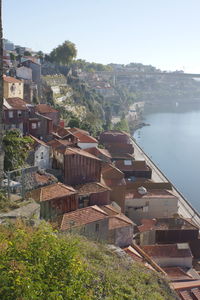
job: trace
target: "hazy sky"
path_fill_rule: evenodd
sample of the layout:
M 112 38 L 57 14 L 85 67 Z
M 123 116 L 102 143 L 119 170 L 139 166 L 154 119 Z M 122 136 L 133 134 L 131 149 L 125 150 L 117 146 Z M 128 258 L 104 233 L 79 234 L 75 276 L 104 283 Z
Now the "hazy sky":
M 130 62 L 140 62 L 146 64 L 151 64 L 159 68 L 167 70 L 183 69 L 188 72 L 196 72 L 200 73 L 200 0 L 55 0 L 3 0 L 3 13 L 4 37 L 12 41 L 16 44 L 29 47 L 36 51 L 41 50 L 48 53 L 55 47 L 60 44 L 65 40 L 70 40 L 76 44 L 78 51 L 78 57 L 90 61 L 105 63 L 113 62 L 126 64 Z

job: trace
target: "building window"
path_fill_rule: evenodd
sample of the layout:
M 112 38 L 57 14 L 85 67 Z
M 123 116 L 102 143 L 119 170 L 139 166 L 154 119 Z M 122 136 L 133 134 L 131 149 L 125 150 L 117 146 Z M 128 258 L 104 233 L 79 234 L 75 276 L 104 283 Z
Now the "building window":
M 44 158 L 43 153 L 42 151 L 41 153 L 41 159 L 43 159 Z
M 40 128 L 41 123 L 39 121 L 38 124 L 38 128 Z
M 95 224 L 95 231 L 98 232 L 99 232 L 99 224 Z
M 132 161 L 130 160 L 124 160 L 124 165 L 128 166 L 132 165 Z
M 13 92 L 14 92 L 16 88 L 14 83 L 13 83 L 10 88 L 10 91 Z
M 22 111 L 18 110 L 17 113 L 18 113 L 18 117 L 21 117 L 22 115 Z
M 150 207 L 146 206 L 144 207 L 143 208 L 143 212 L 147 213 L 149 209 L 149 208 Z
M 36 129 L 37 128 L 37 124 L 36 123 L 32 123 L 31 126 L 32 129 Z
M 13 111 L 10 111 L 8 112 L 9 118 L 13 118 Z

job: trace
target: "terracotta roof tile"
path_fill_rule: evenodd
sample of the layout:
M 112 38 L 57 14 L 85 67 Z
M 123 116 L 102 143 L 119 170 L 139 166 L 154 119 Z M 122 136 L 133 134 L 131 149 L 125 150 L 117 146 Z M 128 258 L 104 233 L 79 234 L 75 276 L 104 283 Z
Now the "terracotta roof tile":
M 95 156 L 81 149 L 76 148 L 72 148 L 70 147 L 66 149 L 63 154 L 66 155 L 73 155 L 75 154 L 87 157 L 93 159 L 101 161 L 99 160 L 101 159 L 99 159 Z M 60 151 L 59 148 L 58 151 Z
M 191 257 L 192 255 L 191 251 L 188 244 L 186 243 L 179 243 L 181 244 L 176 244 L 154 245 L 149 245 L 141 246 L 142 250 L 149 255 L 149 256 L 154 258 L 159 257 Z
M 36 109 L 40 114 L 45 113 L 58 112 L 57 110 L 50 106 L 46 104 L 38 104 L 37 106 L 36 104 Z
M 111 230 L 115 229 L 129 226 L 133 225 L 133 222 L 128 218 L 124 215 L 122 214 L 117 214 L 119 215 L 114 215 L 109 217 L 109 230 Z
M 95 147 L 90 147 L 92 148 L 83 149 L 86 151 L 89 153 L 90 153 L 98 157 L 98 155 L 103 155 L 110 159 L 111 159 L 111 156 L 108 150 Z
M 98 141 L 93 137 L 89 135 L 85 134 L 81 132 L 73 132 L 73 135 L 78 138 L 79 142 L 82 143 L 98 143 Z
M 11 83 L 21 83 L 23 82 L 19 80 L 14 77 L 8 76 L 3 76 L 3 80 L 6 82 Z
M 94 206 L 90 206 L 85 208 L 79 209 L 75 211 L 68 213 L 64 214 L 63 217 L 60 228 L 62 230 L 66 230 L 70 228 L 71 226 L 73 227 L 77 227 L 94 222 L 108 218 L 108 215 L 102 210 L 97 206 L 95 204 Z
M 180 299 L 185 300 L 199 300 L 200 298 L 200 280 L 195 280 L 195 281 L 177 282 L 175 282 L 171 284 L 173 288 L 174 288 L 178 295 L 179 295 Z
M 4 104 L 5 108 L 8 108 L 9 105 L 11 108 L 11 109 L 16 110 L 26 110 L 28 109 L 28 105 L 27 107 L 28 103 L 27 102 L 20 98 L 8 98 L 5 100 L 4 98 Z
M 162 267 L 162 268 L 165 272 L 170 280 L 174 281 L 193 280 L 193 278 L 188 274 L 180 267 Z
M 76 185 L 75 188 L 78 192 L 79 195 L 86 195 L 94 193 L 98 193 L 111 190 L 109 187 L 105 186 L 102 184 L 98 182 L 92 182 L 90 183 L 83 184 L 79 185 Z
M 49 147 L 45 142 L 31 135 L 29 135 L 34 141 L 35 146 L 36 144 L 40 144 L 44 146 Z
M 111 205 L 104 205 L 99 207 L 104 211 L 110 216 L 116 215 L 120 213 L 120 211 L 115 208 Z
M 57 183 L 43 187 L 41 188 L 40 197 L 40 201 L 48 201 L 52 199 L 53 199 L 70 195 L 75 194 L 76 194 L 76 191 L 71 187 L 63 184 L 59 182 Z

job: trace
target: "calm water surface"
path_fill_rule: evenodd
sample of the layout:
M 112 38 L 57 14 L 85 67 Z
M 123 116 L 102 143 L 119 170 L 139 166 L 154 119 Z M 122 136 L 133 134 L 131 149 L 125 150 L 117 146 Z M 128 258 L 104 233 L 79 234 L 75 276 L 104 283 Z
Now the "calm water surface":
M 171 181 L 183 194 L 192 205 L 200 212 L 200 106 L 190 110 L 178 107 L 178 108 L 173 109 L 173 112 L 164 112 L 148 113 L 145 117 L 145 122 L 151 125 L 135 131 L 134 137 L 138 143 L 143 149 L 152 159 Z

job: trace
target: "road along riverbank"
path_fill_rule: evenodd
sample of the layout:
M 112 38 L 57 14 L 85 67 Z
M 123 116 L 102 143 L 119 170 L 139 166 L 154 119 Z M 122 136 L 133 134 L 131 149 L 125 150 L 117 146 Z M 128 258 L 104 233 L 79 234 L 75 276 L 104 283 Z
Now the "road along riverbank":
M 170 182 L 172 186 L 172 191 L 174 195 L 178 198 L 178 213 L 185 218 L 191 218 L 196 225 L 200 227 L 200 214 L 194 209 L 190 203 L 181 193 L 170 181 L 163 173 L 154 163 L 137 143 L 132 138 L 132 142 L 134 147 L 134 153 L 135 159 L 140 160 L 145 160 L 149 166 L 152 170 L 152 180 L 155 182 Z

